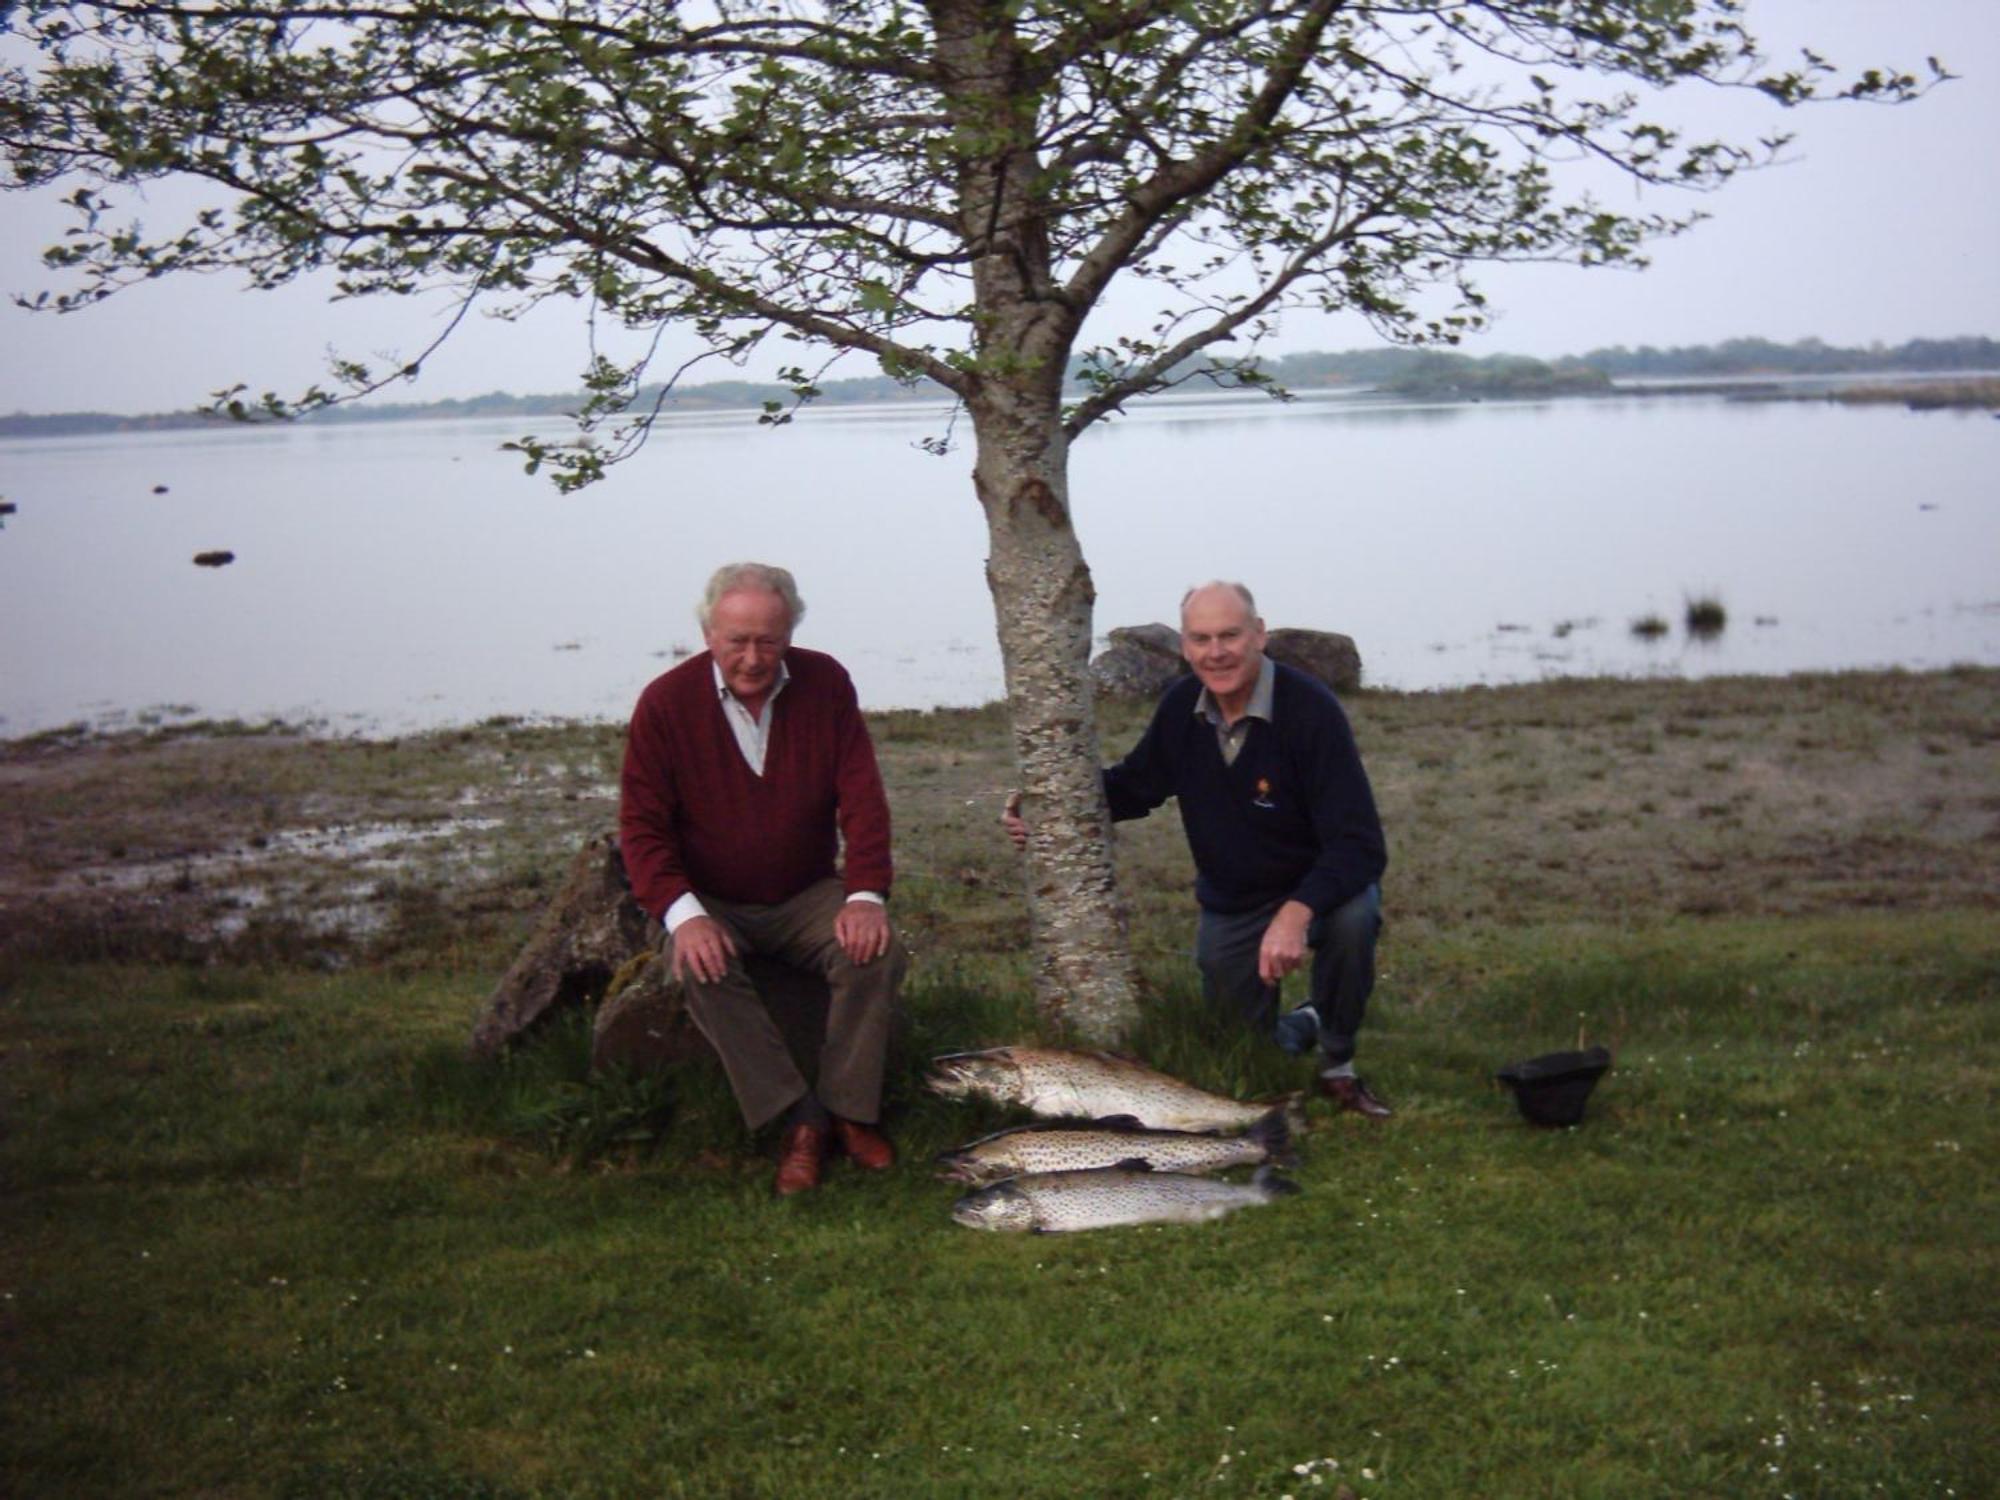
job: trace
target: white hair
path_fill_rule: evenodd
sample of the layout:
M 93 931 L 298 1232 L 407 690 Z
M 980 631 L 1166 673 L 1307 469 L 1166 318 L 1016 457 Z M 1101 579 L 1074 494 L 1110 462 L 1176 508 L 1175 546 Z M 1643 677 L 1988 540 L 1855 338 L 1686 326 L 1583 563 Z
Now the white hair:
M 1225 589 L 1233 592 L 1242 602 L 1248 618 L 1254 620 L 1259 618 L 1256 603 L 1250 590 L 1240 582 L 1216 579 L 1190 587 L 1184 594 L 1180 606 L 1183 618 L 1189 601 L 1197 594 L 1209 589 Z
M 776 594 L 787 609 L 788 630 L 795 630 L 804 617 L 806 606 L 799 593 L 792 574 L 784 568 L 755 562 L 739 562 L 724 565 L 711 575 L 696 611 L 697 620 L 704 633 L 711 629 L 715 607 L 724 595 L 737 591 L 760 591 Z

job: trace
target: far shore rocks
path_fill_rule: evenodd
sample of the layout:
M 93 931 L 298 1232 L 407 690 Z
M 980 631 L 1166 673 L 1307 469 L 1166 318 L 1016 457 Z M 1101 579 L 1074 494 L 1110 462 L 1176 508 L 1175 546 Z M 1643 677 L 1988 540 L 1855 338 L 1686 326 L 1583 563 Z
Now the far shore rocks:
M 1099 691 L 1114 697 L 1155 697 L 1188 668 L 1180 654 L 1179 632 L 1172 626 L 1155 622 L 1149 625 L 1121 627 L 1109 631 L 1107 648 L 1091 661 L 1091 672 Z M 1353 691 L 1361 686 L 1362 666 L 1354 639 L 1344 634 L 1298 628 L 1281 628 L 1268 631 L 1266 651 L 1273 659 L 1302 671 L 1340 692 Z
M 210 568 L 219 568 L 234 562 L 235 552 L 227 550 L 211 550 L 194 554 L 193 561 L 195 565 Z

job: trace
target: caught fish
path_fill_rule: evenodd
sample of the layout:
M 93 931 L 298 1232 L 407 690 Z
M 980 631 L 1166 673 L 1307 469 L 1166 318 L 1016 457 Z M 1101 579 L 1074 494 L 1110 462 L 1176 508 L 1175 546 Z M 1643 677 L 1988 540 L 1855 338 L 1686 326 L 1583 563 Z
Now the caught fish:
M 984 1097 L 1000 1103 L 1018 1104 L 1045 1118 L 1123 1119 L 1151 1129 L 1208 1132 L 1243 1131 L 1269 1115 L 1271 1104 L 1247 1103 L 1211 1094 L 1125 1057 L 1030 1046 L 1018 1046 L 938 1056 L 928 1087 L 946 1098 Z
M 944 1178 L 975 1184 L 991 1183 L 1010 1176 L 1122 1166 L 1205 1175 L 1236 1166 L 1277 1162 L 1290 1165 L 1290 1128 L 1282 1110 L 1272 1109 L 1243 1135 L 1229 1136 L 1128 1127 L 1035 1125 L 1001 1131 L 938 1156 Z
M 953 1219 L 968 1227 L 1007 1232 L 1055 1233 L 1161 1222 L 1196 1223 L 1220 1218 L 1236 1209 L 1269 1202 L 1301 1190 L 1268 1166 L 1260 1167 L 1247 1185 L 1193 1175 L 1113 1168 L 1033 1174 L 1012 1178 L 962 1196 L 952 1207 Z

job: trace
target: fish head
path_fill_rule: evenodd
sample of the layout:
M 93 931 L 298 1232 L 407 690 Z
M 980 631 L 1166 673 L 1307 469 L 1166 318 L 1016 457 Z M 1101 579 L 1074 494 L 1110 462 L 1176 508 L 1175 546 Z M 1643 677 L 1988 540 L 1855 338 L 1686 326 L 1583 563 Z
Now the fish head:
M 952 1217 L 956 1222 L 967 1227 L 1001 1232 L 1024 1232 L 1034 1228 L 1035 1216 L 1033 1207 L 1026 1196 L 1007 1181 L 963 1196 L 952 1206 Z
M 931 1091 L 945 1098 L 960 1099 L 978 1095 L 1005 1102 L 1017 1097 L 1020 1084 L 1019 1070 L 1006 1048 L 991 1051 L 948 1054 L 934 1059 L 928 1085 Z

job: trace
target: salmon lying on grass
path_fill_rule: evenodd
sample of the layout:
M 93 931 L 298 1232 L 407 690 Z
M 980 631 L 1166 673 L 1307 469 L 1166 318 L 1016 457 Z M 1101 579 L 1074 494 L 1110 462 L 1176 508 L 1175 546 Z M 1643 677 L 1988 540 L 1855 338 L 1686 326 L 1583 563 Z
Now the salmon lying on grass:
M 959 1099 L 975 1096 L 1024 1107 L 1042 1118 L 1128 1121 L 1150 1129 L 1214 1133 L 1243 1132 L 1268 1117 L 1274 1104 L 1244 1102 L 1209 1093 L 1131 1059 L 1100 1052 L 1081 1052 L 1034 1046 L 1012 1046 L 937 1057 L 927 1086 L 943 1097 Z
M 956 1222 L 968 1227 L 1007 1232 L 1057 1233 L 1152 1223 L 1197 1223 L 1220 1218 L 1239 1208 L 1272 1202 L 1300 1190 L 1266 1165 L 1246 1185 L 1186 1174 L 1114 1168 L 1029 1174 L 984 1187 L 959 1199 L 951 1211 Z
M 1121 1167 L 1204 1175 L 1246 1165 L 1293 1164 L 1289 1126 L 1281 1109 L 1271 1109 L 1244 1134 L 1231 1136 L 1108 1125 L 1032 1125 L 996 1132 L 938 1157 L 944 1179 L 983 1185 L 1018 1175 Z

